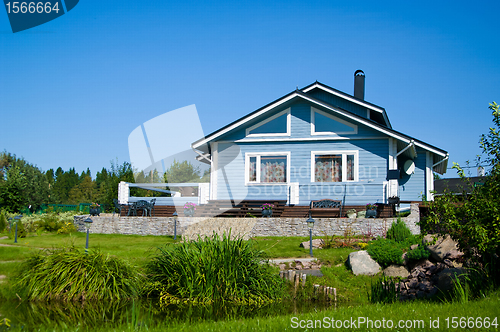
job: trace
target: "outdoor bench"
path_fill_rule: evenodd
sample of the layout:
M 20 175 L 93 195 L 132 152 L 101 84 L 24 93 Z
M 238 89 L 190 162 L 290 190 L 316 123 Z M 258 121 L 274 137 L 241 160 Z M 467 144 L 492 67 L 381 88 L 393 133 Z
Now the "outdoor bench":
M 337 200 L 325 199 L 321 200 L 311 201 L 310 206 L 309 212 L 310 210 L 312 217 L 331 217 L 335 216 L 342 217 L 342 201 Z

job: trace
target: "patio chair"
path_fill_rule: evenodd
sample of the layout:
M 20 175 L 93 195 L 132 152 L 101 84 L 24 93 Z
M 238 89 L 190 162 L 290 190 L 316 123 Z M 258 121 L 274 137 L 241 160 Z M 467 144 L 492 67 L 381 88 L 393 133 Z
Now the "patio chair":
M 119 212 L 119 216 L 121 216 L 121 213 L 122 209 L 127 205 L 123 204 L 119 204 L 118 201 L 118 199 L 113 199 L 114 208 L 113 209 L 113 215 L 114 215 L 116 210 L 120 211 Z

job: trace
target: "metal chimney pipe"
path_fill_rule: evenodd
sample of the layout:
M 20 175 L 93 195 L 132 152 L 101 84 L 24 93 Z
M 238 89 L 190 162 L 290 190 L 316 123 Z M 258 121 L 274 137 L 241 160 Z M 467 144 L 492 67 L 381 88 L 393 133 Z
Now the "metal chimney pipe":
M 354 97 L 359 99 L 364 100 L 365 80 L 365 75 L 363 71 L 361 70 L 357 70 L 354 74 Z

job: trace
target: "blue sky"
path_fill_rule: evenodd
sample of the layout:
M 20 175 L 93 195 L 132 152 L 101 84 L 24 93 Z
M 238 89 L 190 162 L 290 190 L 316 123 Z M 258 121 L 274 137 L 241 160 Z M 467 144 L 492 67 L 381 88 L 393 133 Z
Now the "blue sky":
M 491 126 L 491 115 L 487 107 L 491 101 L 500 102 L 500 35 L 496 16 L 500 11 L 500 3 L 496 1 L 467 2 L 463 1 L 343 1 L 227 1 L 104 1 L 82 0 L 72 11 L 53 21 L 31 29 L 13 34 L 5 11 L 0 9 L 0 149 L 13 153 L 44 169 L 61 167 L 66 170 L 74 166 L 79 173 L 89 167 L 93 175 L 103 167 L 109 168 L 111 160 L 129 161 L 127 138 L 133 129 L 150 119 L 169 111 L 192 104 L 196 105 L 204 132 L 209 133 L 294 90 L 317 80 L 352 95 L 354 70 L 361 69 L 367 74 L 365 100 L 385 108 L 394 129 L 446 150 L 450 153 L 450 160 L 463 164 L 479 153 L 478 138 Z M 456 172 L 450 169 L 446 176 L 456 176 Z

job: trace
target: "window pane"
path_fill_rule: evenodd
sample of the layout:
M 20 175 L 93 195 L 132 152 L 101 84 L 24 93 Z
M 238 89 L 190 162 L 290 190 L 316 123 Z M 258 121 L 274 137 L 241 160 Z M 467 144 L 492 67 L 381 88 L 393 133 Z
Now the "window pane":
M 354 155 L 347 155 L 346 158 L 347 156 L 346 179 L 348 181 L 354 181 L 355 164 L 354 163 Z
M 342 182 L 342 155 L 316 155 L 315 158 L 315 182 Z
M 261 156 L 260 167 L 260 179 L 261 183 L 284 183 L 287 181 L 286 177 L 287 161 L 286 156 Z
M 257 171 L 256 164 L 256 157 L 250 157 L 249 174 L 249 182 L 255 182 L 257 178 L 256 171 Z

